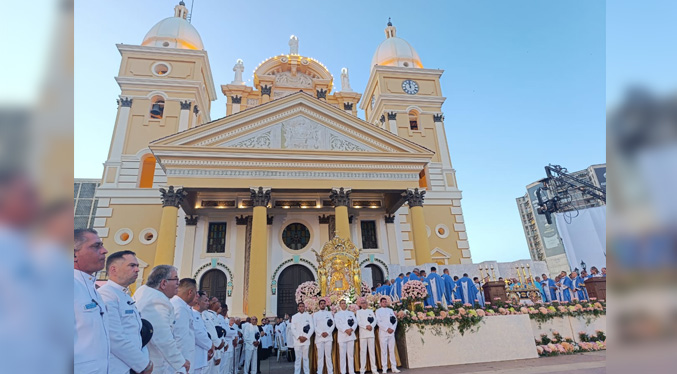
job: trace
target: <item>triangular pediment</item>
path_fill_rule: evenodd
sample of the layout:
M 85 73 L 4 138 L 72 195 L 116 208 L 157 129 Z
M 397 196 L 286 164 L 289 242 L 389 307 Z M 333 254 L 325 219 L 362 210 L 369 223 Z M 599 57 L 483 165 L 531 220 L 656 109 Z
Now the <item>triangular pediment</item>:
M 427 154 L 433 156 L 431 151 L 419 145 L 366 122 L 307 94 L 300 92 L 211 122 L 158 140 L 151 143 L 151 149 L 158 146 L 202 148 L 229 148 L 292 151 L 356 152 Z

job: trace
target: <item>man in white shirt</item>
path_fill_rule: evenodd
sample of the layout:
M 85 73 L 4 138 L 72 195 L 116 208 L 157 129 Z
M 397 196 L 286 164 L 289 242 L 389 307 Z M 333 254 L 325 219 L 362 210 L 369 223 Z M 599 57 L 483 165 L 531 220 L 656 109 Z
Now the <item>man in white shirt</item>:
M 258 347 L 260 343 L 260 333 L 257 324 L 258 321 L 256 316 L 252 316 L 250 321 L 243 324 L 244 356 L 245 356 L 244 369 L 244 374 L 256 374 L 258 369 L 257 361 L 258 353 Z
M 290 318 L 288 314 L 285 314 L 285 322 L 284 320 L 286 327 L 285 326 L 286 336 L 286 342 L 288 350 L 288 359 L 290 362 L 295 361 L 294 342 L 295 338 L 294 340 L 293 330 L 291 327 L 291 322 Z
M 92 229 L 80 229 L 74 231 L 74 317 L 75 322 L 74 329 L 74 373 L 108 374 L 109 364 L 110 347 L 107 310 L 104 301 L 94 287 L 96 279 L 94 274 L 104 268 L 106 254 L 108 253 L 96 231 Z
M 313 321 L 309 314 L 305 310 L 305 304 L 301 301 L 297 307 L 298 313 L 294 314 L 291 319 L 291 326 L 294 338 L 294 348 L 296 357 L 295 362 L 294 369 L 294 374 L 300 374 L 302 365 L 304 374 L 310 374 L 309 359 L 309 355 L 310 339 L 314 331 L 314 326 Z
M 264 354 L 263 359 L 267 359 L 270 355 L 274 341 L 274 332 L 273 327 L 270 323 L 269 318 L 264 318 L 262 321 L 262 327 L 263 331 L 262 338 L 262 344 L 261 344 Z
M 153 336 L 148 345 L 151 360 L 154 365 L 154 372 L 162 374 L 169 370 L 175 373 L 187 373 L 190 369 L 190 360 L 184 357 L 176 343 L 173 331 L 175 319 L 174 308 L 169 300 L 178 292 L 179 281 L 177 269 L 169 265 L 158 265 L 151 271 L 146 284 L 142 286 L 135 292 L 134 297 L 138 309 L 142 316 L 153 325 Z
M 394 373 L 398 373 L 401 371 L 397 369 L 395 354 L 395 332 L 397 325 L 397 319 L 392 309 L 387 306 L 387 298 L 381 298 L 380 303 L 381 307 L 375 313 L 377 322 L 379 329 L 379 335 L 381 356 L 382 372 L 386 373 L 388 365 L 388 356 L 390 356 L 391 371 Z
M 358 302 L 360 309 L 356 314 L 357 322 L 359 327 L 360 355 L 360 374 L 364 374 L 366 370 L 367 356 L 367 349 L 369 353 L 369 358 L 370 368 L 373 373 L 377 371 L 375 351 L 374 333 L 376 325 L 376 319 L 373 311 L 367 308 L 367 303 L 366 299 L 362 298 Z
M 195 358 L 194 368 L 191 372 L 191 374 L 204 374 L 208 368 L 209 362 L 212 358 L 214 354 L 214 347 L 211 339 L 208 334 L 207 329 L 201 314 L 209 306 L 209 299 L 204 291 L 198 291 L 192 312 L 193 314 L 193 323 L 195 334 Z
M 334 316 L 338 331 L 337 340 L 339 345 L 340 361 L 340 370 L 341 374 L 346 374 L 346 361 L 348 364 L 348 369 L 350 374 L 355 374 L 354 367 L 354 342 L 356 339 L 355 330 L 357 327 L 356 316 L 352 311 L 348 310 L 346 301 L 342 299 L 339 303 L 340 310 Z
M 235 352 L 237 348 L 238 340 L 238 331 L 235 318 L 229 317 L 225 328 L 226 332 L 226 342 L 229 346 L 225 353 L 224 362 L 222 363 L 223 367 L 222 374 L 234 374 L 234 364 Z
M 315 342 L 317 353 L 317 373 L 322 374 L 325 361 L 327 368 L 327 374 L 333 374 L 332 353 L 333 332 L 335 328 L 335 323 L 331 312 L 326 310 L 326 299 L 319 299 L 319 310 L 312 315 L 313 322 L 315 329 Z
M 128 374 L 131 370 L 143 374 L 151 374 L 153 365 L 149 357 L 148 350 L 143 347 L 140 333 L 142 326 L 141 317 L 133 300 L 130 295 L 128 287 L 137 280 L 139 269 L 139 264 L 134 252 L 126 250 L 114 253 L 107 258 L 106 270 L 109 280 L 98 290 L 108 310 L 111 353 L 108 374 Z
M 194 319 L 191 307 L 195 302 L 197 291 L 197 284 L 195 280 L 190 278 L 185 278 L 180 280 L 177 294 L 170 301 L 174 309 L 175 323 L 173 333 L 178 347 L 185 358 L 189 359 L 195 356 L 195 340 Z
M 216 327 L 218 324 L 216 312 L 220 306 L 215 304 L 213 297 L 209 303 L 209 309 L 203 311 L 202 316 L 209 334 L 215 347 L 213 360 L 209 364 L 209 369 L 204 370 L 210 374 L 218 374 L 222 357 L 222 350 L 225 346 L 225 342 L 218 334 Z

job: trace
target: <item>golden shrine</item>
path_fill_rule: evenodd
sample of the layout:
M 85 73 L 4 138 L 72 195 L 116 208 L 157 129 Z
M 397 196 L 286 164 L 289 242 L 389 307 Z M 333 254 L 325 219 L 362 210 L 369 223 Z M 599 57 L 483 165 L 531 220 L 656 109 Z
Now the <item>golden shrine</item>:
M 359 264 L 359 259 L 360 249 L 355 246 L 350 239 L 345 239 L 338 236 L 333 236 L 335 237 L 323 245 L 320 254 L 313 249 L 318 265 L 318 275 L 322 297 L 330 293 L 343 293 L 352 289 L 358 292 L 361 290 L 361 272 Z

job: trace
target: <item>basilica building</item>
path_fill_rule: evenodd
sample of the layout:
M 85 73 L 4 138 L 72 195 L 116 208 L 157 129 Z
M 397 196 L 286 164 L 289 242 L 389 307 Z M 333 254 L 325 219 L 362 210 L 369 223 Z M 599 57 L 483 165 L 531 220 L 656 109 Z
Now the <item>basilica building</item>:
M 153 265 L 174 264 L 182 277 L 194 277 L 202 289 L 228 303 L 232 315 L 280 315 L 295 311 L 294 293 L 299 283 L 317 278 L 316 252 L 333 237 L 349 238 L 359 248 L 363 282 L 370 284 L 396 277 L 402 268 L 424 264 L 467 264 L 471 259 L 458 186 L 447 145 L 442 106 L 445 100 L 439 83 L 443 70 L 427 69 L 413 47 L 398 35 L 395 26 L 388 22 L 382 43 L 375 47 L 369 79 L 361 94 L 351 89 L 348 70 L 342 69 L 337 80 L 320 61 L 298 54 L 298 38 L 291 36 L 287 52 L 268 59 L 257 67 L 250 87 L 243 81 L 244 62 L 235 62 L 233 81 L 215 86 L 208 56 L 198 31 L 187 20 L 187 9 L 182 1 L 174 9 L 174 15 L 155 24 L 138 45 L 117 44 L 122 59 L 116 80 L 120 88 L 117 117 L 101 183 L 95 195 L 99 199 L 93 223 L 109 252 L 130 249 L 138 254 L 145 279 Z M 214 119 L 210 116 L 211 104 L 221 94 L 227 98 L 226 117 Z M 358 118 L 358 107 L 364 111 L 365 118 Z

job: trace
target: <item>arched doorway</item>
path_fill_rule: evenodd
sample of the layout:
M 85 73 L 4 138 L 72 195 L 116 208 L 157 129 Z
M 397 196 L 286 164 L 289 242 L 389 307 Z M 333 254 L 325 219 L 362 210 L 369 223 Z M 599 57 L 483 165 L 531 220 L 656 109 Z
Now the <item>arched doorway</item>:
M 199 289 L 206 292 L 210 297 L 217 297 L 222 303 L 226 303 L 227 291 L 227 278 L 225 274 L 221 270 L 215 269 L 211 269 L 204 274 L 201 278 L 199 286 Z
M 283 270 L 278 278 L 277 287 L 278 291 L 277 298 L 277 316 L 284 316 L 284 314 L 288 314 L 291 316 L 297 312 L 295 293 L 298 286 L 302 283 L 308 281 L 315 281 L 314 277 L 311 271 L 303 265 L 291 265 Z
M 373 286 L 377 286 L 379 284 L 383 284 L 385 280 L 385 277 L 383 272 L 380 267 L 374 264 L 370 264 L 365 267 L 370 269 L 371 270 L 372 278 L 372 284 Z

